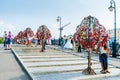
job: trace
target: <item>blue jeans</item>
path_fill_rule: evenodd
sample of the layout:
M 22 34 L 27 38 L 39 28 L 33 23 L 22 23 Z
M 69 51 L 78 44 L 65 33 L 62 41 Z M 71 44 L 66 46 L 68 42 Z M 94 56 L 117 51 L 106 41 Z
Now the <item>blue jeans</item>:
M 106 53 L 103 53 L 99 55 L 100 62 L 103 64 L 104 70 L 106 70 L 108 66 L 108 57 Z

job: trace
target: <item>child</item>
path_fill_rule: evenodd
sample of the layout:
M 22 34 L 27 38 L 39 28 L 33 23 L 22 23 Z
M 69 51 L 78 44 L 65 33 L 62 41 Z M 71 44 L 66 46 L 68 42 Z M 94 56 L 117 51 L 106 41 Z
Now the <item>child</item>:
M 26 45 L 27 47 L 30 46 L 30 37 L 27 33 L 26 41 Z

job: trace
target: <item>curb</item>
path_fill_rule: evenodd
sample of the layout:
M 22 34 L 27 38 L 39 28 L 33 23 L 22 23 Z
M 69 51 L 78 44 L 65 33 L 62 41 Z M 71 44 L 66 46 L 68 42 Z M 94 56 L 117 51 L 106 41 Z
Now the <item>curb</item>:
M 12 47 L 11 50 L 15 58 L 21 67 L 23 69 L 30 79 L 31 80 L 35 80 L 35 78 L 32 74 L 28 72 L 27 68 L 21 63 L 23 63 L 20 59 L 18 55 L 16 53 Z

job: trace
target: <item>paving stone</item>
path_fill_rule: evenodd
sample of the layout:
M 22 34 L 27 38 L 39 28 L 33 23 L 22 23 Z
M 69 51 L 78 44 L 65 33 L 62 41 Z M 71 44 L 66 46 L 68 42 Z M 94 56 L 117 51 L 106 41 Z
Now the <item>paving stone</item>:
M 19 59 L 22 63 L 22 64 L 26 69 L 34 78 L 34 80 L 68 80 L 78 80 L 99 79 L 104 79 L 116 76 L 120 74 L 120 69 L 116 68 L 115 66 L 109 65 L 109 68 L 110 74 L 100 74 L 101 66 L 98 60 L 99 60 L 97 55 L 97 57 L 92 55 L 93 56 L 91 62 L 93 63 L 92 66 L 92 67 L 97 74 L 98 75 L 86 75 L 82 74 L 82 71 L 88 66 L 87 63 L 87 53 L 83 54 L 73 52 L 75 51 L 70 50 L 62 49 L 58 47 L 48 45 L 47 47 L 48 47 L 46 51 L 42 53 L 37 50 L 40 48 L 32 47 L 27 47 L 29 48 L 23 47 L 17 47 L 13 46 L 12 48 L 14 49 L 15 53 Z M 19 48 L 21 49 L 18 49 Z M 113 73 L 114 72 L 116 73 Z

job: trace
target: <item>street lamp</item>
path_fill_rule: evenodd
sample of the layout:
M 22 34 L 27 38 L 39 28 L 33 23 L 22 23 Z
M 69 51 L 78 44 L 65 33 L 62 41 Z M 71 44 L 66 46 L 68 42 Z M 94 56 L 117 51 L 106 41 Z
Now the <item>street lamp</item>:
M 114 0 L 111 0 L 110 3 L 111 4 L 109 8 L 107 8 L 111 11 L 115 10 L 114 11 L 114 43 L 112 45 L 114 46 L 112 47 L 113 49 L 112 57 L 116 57 L 116 4 Z M 114 6 L 112 6 L 113 3 Z
M 60 24 L 60 29 L 59 27 L 60 31 L 60 34 L 59 38 L 62 37 L 62 31 L 63 29 L 61 27 L 61 17 L 59 15 L 57 18 L 57 22 L 60 22 L 59 26 Z

